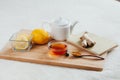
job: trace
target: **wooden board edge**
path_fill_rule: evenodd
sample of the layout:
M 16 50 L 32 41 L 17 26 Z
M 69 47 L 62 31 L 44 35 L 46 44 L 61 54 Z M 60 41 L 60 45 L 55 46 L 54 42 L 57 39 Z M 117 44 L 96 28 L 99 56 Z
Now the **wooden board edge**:
M 55 62 L 44 60 L 37 60 L 31 59 L 27 59 L 16 57 L 12 57 L 8 56 L 0 55 L 0 59 L 13 60 L 14 61 L 27 62 L 31 63 L 42 64 L 56 66 L 65 67 L 77 69 L 81 69 L 93 71 L 102 71 L 103 69 L 104 68 L 90 67 L 77 65 L 68 64 L 64 63 L 66 64 L 63 63 Z
M 118 47 L 120 45 L 116 45 L 114 46 L 100 54 L 98 55 L 100 56 L 104 54 L 104 53 L 108 53 L 112 51 L 113 49 Z

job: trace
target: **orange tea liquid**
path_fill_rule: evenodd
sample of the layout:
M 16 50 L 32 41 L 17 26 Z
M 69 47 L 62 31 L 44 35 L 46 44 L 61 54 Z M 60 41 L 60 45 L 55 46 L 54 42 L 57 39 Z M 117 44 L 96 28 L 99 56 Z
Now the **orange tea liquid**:
M 56 55 L 62 55 L 66 53 L 67 51 L 67 45 L 63 43 L 58 43 L 60 42 L 56 43 L 52 43 L 50 46 L 50 52 L 51 52 Z

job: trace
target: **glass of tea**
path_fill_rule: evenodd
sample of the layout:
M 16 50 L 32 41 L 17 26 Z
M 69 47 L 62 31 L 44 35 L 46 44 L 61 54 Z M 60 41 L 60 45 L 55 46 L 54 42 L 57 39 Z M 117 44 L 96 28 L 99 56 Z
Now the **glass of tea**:
M 52 41 L 48 43 L 49 53 L 51 55 L 62 55 L 66 54 L 67 50 L 67 44 L 65 42 L 61 41 Z

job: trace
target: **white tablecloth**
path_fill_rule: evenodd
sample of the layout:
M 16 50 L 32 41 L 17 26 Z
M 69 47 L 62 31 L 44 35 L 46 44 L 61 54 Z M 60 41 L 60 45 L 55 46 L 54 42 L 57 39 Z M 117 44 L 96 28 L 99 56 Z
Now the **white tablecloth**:
M 81 23 L 74 28 L 73 34 L 76 34 L 86 30 L 88 31 L 96 34 L 110 39 L 120 44 L 120 3 L 114 0 L 0 0 L 0 46 L 1 50 L 2 48 L 6 43 L 10 37 L 13 33 L 18 31 L 21 29 L 32 29 L 41 27 L 41 23 L 45 21 L 51 21 L 59 17 L 67 18 L 68 19 L 72 22 L 76 20 L 77 20 Z M 58 67 L 45 65 L 28 63 L 22 62 L 12 61 L 0 59 L 0 80 L 119 80 L 120 78 L 119 73 L 120 75 L 120 48 L 118 47 L 109 54 L 106 60 L 104 65 L 104 69 L 102 72 L 90 71 L 79 69 L 74 69 L 62 67 Z

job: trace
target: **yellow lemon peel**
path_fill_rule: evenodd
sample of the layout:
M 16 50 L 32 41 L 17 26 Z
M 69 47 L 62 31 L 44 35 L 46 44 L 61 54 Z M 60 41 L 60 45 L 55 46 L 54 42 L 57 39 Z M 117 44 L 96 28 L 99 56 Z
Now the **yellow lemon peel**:
M 32 32 L 33 37 L 32 40 L 34 43 L 39 44 L 44 44 L 48 42 L 50 38 L 50 36 L 48 32 L 43 29 L 34 29 Z

